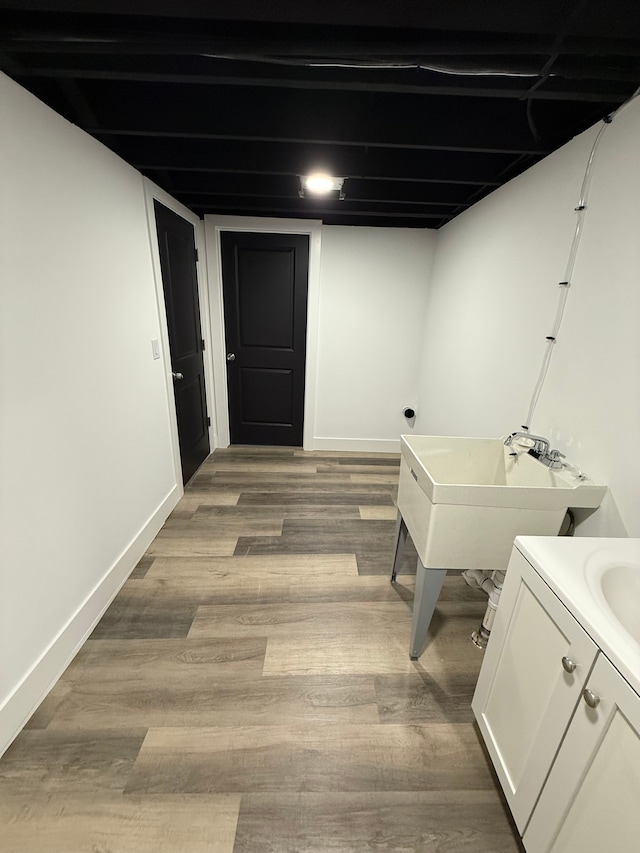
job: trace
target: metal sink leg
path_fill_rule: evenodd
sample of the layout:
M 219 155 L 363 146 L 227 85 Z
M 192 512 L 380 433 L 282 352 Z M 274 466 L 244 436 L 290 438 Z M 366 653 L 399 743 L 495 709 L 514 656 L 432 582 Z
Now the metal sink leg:
M 399 510 L 398 509 L 396 527 L 395 550 L 391 576 L 390 580 L 393 584 L 396 580 L 397 573 L 405 544 L 408 532 L 406 525 Z
M 427 642 L 429 627 L 445 577 L 447 573 L 446 569 L 426 569 L 419 558 L 418 560 L 410 645 L 410 660 L 417 660 L 424 649 Z

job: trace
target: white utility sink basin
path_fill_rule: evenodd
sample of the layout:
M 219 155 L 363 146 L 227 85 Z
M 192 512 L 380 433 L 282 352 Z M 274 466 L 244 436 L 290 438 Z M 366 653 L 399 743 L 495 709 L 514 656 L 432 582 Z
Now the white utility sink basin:
M 549 468 L 527 452 L 506 446 L 502 439 L 494 439 L 406 435 L 401 437 L 402 456 L 399 487 L 398 508 L 411 535 L 423 565 L 428 568 L 469 569 L 506 569 L 515 535 L 557 535 L 568 507 L 598 508 L 608 487 L 596 483 L 568 466 L 557 470 Z
M 514 448 L 505 446 L 502 439 L 420 436 L 402 436 L 402 454 L 416 474 L 418 482 L 433 503 L 541 509 L 560 509 L 569 507 L 599 507 L 607 487 L 579 477 L 567 468 L 557 470 L 549 468 L 527 453 L 520 452 L 513 456 Z
M 492 570 L 507 568 L 515 537 L 524 535 L 556 537 L 569 507 L 598 508 L 606 492 L 606 486 L 595 483 L 569 465 L 558 470 L 549 468 L 525 450 L 505 445 L 501 439 L 420 436 L 401 436 L 401 461 L 398 494 L 398 522 L 396 530 L 396 546 L 391 578 L 394 583 L 404 542 L 409 531 L 419 557 L 417 571 L 410 645 L 410 658 L 418 659 L 428 634 L 430 623 L 447 570 L 483 569 Z
M 640 539 L 575 537 L 538 538 L 525 536 L 516 540 L 516 546 L 534 566 L 557 595 L 571 610 L 596 643 L 637 692 L 640 692 Z

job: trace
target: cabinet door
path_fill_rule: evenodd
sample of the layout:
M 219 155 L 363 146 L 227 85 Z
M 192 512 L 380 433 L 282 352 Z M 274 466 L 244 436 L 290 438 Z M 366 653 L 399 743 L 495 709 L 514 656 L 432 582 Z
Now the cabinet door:
M 528 853 L 566 853 L 573 850 L 582 853 L 627 853 L 638 848 L 640 836 L 640 698 L 604 656 L 600 655 L 586 686 L 600 699 L 594 710 L 581 700 L 525 834 L 524 843 Z
M 517 826 L 522 835 L 597 654 L 597 647 L 562 603 L 515 547 L 507 571 L 506 579 L 472 703 L 475 716 Z M 574 663 L 576 668 L 570 674 L 563 666 L 563 658 Z

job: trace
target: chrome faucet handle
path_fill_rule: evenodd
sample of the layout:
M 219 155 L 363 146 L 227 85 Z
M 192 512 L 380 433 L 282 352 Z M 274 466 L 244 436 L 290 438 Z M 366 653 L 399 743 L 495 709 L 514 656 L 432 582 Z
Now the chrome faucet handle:
M 551 449 L 548 453 L 549 465 L 550 468 L 562 468 L 562 459 L 566 458 L 564 454 L 559 451 L 555 449 Z

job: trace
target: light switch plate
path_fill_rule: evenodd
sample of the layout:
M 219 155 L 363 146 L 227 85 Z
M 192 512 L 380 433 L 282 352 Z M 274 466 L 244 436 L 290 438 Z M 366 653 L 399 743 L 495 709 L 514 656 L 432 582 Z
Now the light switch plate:
M 152 347 L 153 359 L 155 360 L 160 359 L 160 348 L 158 339 L 152 339 L 151 343 Z

